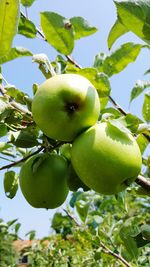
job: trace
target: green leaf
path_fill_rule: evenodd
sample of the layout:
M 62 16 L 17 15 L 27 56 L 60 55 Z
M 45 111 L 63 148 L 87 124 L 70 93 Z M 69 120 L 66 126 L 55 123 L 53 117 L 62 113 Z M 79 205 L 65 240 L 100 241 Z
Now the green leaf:
M 25 236 L 29 236 L 29 240 L 34 240 L 36 235 L 36 231 L 34 230 L 29 231 L 28 234 L 27 232 Z
M 8 131 L 7 129 L 7 125 L 6 127 L 5 123 L 0 123 L 0 137 L 2 137 L 6 135 Z
M 28 19 L 24 17 L 20 17 L 18 28 L 18 34 L 20 34 L 26 36 L 28 38 L 35 38 L 36 36 L 37 31 L 35 26 L 33 22 Z
M 138 129 L 140 123 L 142 123 L 142 120 L 140 119 L 136 116 L 130 113 L 128 113 L 124 118 L 126 123 L 126 127 L 132 131 L 134 133 L 136 133 Z
M 125 26 L 127 30 L 131 31 L 137 35 L 139 37 L 145 41 L 145 42 L 150 43 L 150 4 L 148 0 L 146 1 L 140 0 L 136 1 L 134 0 L 126 1 L 120 0 L 116 0 L 114 1 L 117 8 L 117 14 L 121 23 Z
M 72 194 L 69 204 L 73 209 L 75 206 L 75 204 L 78 199 L 80 196 L 81 195 L 84 193 L 80 191 L 79 191 L 72 193 Z
M 18 232 L 21 226 L 21 223 L 17 223 L 14 228 L 15 230 L 15 234 L 18 234 Z
M 89 80 L 91 81 L 91 82 L 97 90 L 100 97 L 104 97 L 109 96 L 111 90 L 110 83 L 108 77 L 105 73 L 100 73 L 94 68 L 85 68 L 81 69 L 73 67 L 69 65 L 66 68 L 66 72 L 69 73 L 77 73 L 85 77 Z
M 7 92 L 8 95 L 12 98 L 16 100 L 16 102 L 17 102 L 24 105 L 25 104 L 27 103 L 25 102 L 24 98 L 26 95 L 26 94 L 18 89 L 13 85 L 8 84 L 8 85 L 5 86 L 5 88 Z
M 96 75 L 94 83 L 100 97 L 104 97 L 109 96 L 111 89 L 110 83 L 108 77 L 105 73 L 97 73 L 97 75 Z
M 146 75 L 150 73 L 150 69 L 147 69 L 149 70 L 145 71 L 144 75 Z
M 116 132 L 116 134 L 117 136 L 117 132 L 123 135 L 125 139 L 126 136 L 128 139 L 128 136 L 130 132 L 123 124 L 122 122 L 117 119 L 114 119 L 110 118 L 108 122 L 108 126 L 110 130 L 111 128 L 111 130 Z
M 18 135 L 16 139 L 15 139 L 13 143 L 14 143 L 15 146 L 23 148 L 28 148 L 33 147 L 38 145 L 38 143 L 36 135 L 35 135 L 32 133 L 26 130 L 21 130 Z
M 15 196 L 18 188 L 18 177 L 14 171 L 9 171 L 5 173 L 4 180 L 4 188 L 6 196 L 11 199 Z
M 34 96 L 37 91 L 39 87 L 40 86 L 36 83 L 35 82 L 32 86 L 32 91 Z
M 97 69 L 97 70 L 101 72 L 102 70 L 103 72 L 103 68 L 102 68 L 104 61 L 106 57 L 106 53 L 105 55 L 103 52 L 100 53 L 95 56 L 93 67 Z
M 149 123 L 150 121 L 150 91 L 145 94 L 144 102 L 142 110 L 143 117 L 145 120 L 146 121 Z
M 61 233 L 62 236 L 63 234 L 63 236 L 67 234 L 71 233 L 73 224 L 73 220 L 71 220 L 71 218 L 67 215 L 63 215 L 60 213 L 56 212 L 53 217 L 51 224 L 52 228 L 57 232 L 55 233 Z
M 12 47 L 8 54 L 0 58 L 0 64 L 2 64 L 9 61 L 13 60 L 20 57 L 27 56 L 31 56 L 33 55 L 30 51 L 25 48 L 21 47 L 14 47 L 13 49 Z
M 139 96 L 143 91 L 149 87 L 150 87 L 150 82 L 138 80 L 135 85 L 131 92 L 130 98 L 130 102 L 131 104 L 132 100 Z
M 106 106 L 109 100 L 109 98 L 107 97 L 100 97 L 100 111 L 102 111 Z
M 144 137 L 143 134 L 140 134 L 137 138 L 136 140 L 139 146 L 141 153 L 143 154 L 149 144 L 149 140 L 148 142 L 147 138 Z
M 0 97 L 0 121 L 4 120 L 5 119 L 10 116 L 10 115 L 13 111 L 12 107 L 10 105 L 7 101 L 8 100 L 3 97 Z
M 22 5 L 26 7 L 30 7 L 35 1 L 36 0 L 21 0 Z
M 0 142 L 0 153 L 5 150 L 11 147 L 11 145 L 5 142 Z
M 128 32 L 128 29 L 117 19 L 115 23 L 111 29 L 109 33 L 108 40 L 107 39 L 108 44 L 108 48 L 111 49 L 112 46 L 117 39 L 124 34 Z
M 138 127 L 137 132 L 138 133 L 145 133 L 150 136 L 150 125 L 145 123 L 141 122 Z
M 41 15 L 41 26 L 45 36 L 49 44 L 53 46 L 57 51 L 65 55 L 67 55 L 71 53 L 74 47 L 74 33 L 73 28 L 68 25 L 70 25 L 70 21 L 64 17 L 56 13 L 52 12 L 42 12 Z
M 132 217 L 128 219 L 127 219 L 123 225 L 120 230 L 120 236 L 128 252 L 133 258 L 137 258 L 139 253 L 138 250 L 136 242 L 134 239 L 134 235 L 135 236 L 139 233 L 138 224 L 138 218 L 136 217 Z
M 19 0 L 1 0 L 0 3 L 0 12 L 1 10 L 0 21 L 0 58 L 7 54 L 9 51 L 11 47 L 13 39 L 17 32 L 17 29 L 19 17 Z
M 94 34 L 96 31 L 97 33 L 97 28 L 90 25 L 88 21 L 81 17 L 72 17 L 70 20 L 70 21 L 74 28 L 75 34 L 75 39 L 80 39 L 80 38 L 88 36 Z
M 111 107 L 107 108 L 106 108 L 101 111 L 101 116 L 102 118 L 105 117 L 103 118 L 108 117 L 117 118 L 123 115 L 116 109 Z
M 8 227 L 9 227 L 15 224 L 18 220 L 19 219 L 14 219 L 7 222 Z
M 118 49 L 111 54 L 111 55 L 106 57 L 103 64 L 103 70 L 109 77 L 120 72 L 124 69 L 125 69 L 128 64 L 135 61 L 141 50 L 142 45 L 138 44 L 135 44 L 131 42 L 123 44 L 119 49 Z
M 89 206 L 91 204 L 84 202 L 83 202 L 79 200 L 79 202 L 78 200 L 75 204 L 77 212 L 80 218 L 84 223 L 86 219 L 88 214 Z
M 127 211 L 126 198 L 126 191 L 122 191 L 124 192 L 120 192 L 115 195 L 116 201 L 117 199 L 117 204 L 118 204 L 121 209 L 122 207 L 122 209 Z

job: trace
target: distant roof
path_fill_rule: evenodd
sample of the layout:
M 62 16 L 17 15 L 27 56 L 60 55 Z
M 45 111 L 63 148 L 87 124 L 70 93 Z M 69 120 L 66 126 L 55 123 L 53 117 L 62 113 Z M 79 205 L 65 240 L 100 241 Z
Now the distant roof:
M 13 244 L 16 250 L 17 251 L 19 252 L 25 250 L 25 249 L 30 247 L 34 244 L 36 244 L 40 242 L 42 240 L 17 240 L 13 242 Z M 43 242 L 46 246 L 49 242 L 48 240 L 44 240 Z

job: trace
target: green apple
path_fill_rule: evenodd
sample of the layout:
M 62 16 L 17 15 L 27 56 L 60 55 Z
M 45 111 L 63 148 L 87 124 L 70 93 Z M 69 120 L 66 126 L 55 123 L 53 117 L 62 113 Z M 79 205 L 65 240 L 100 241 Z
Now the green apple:
M 68 194 L 69 189 L 67 185 L 68 165 L 67 160 L 61 156 L 54 154 L 42 154 L 38 155 L 35 155 L 29 158 L 23 165 L 21 169 L 19 177 L 20 185 L 21 190 L 25 198 L 30 205 L 36 208 L 41 208 L 52 209 L 60 206 L 65 200 Z
M 104 194 L 114 194 L 118 192 L 122 191 L 135 180 L 141 169 L 142 160 L 140 150 L 137 143 L 133 137 L 130 133 L 122 131 L 110 123 L 101 122 L 91 127 L 76 138 L 73 143 L 71 153 L 71 160 L 74 168 L 76 172 L 82 181 L 89 187 L 97 192 Z
M 60 74 L 48 79 L 40 86 L 35 95 L 32 104 L 32 109 L 33 117 L 36 123 L 39 127 L 44 133 L 44 134 L 53 139 L 65 141 L 71 141 L 80 133 L 87 128 L 95 124 L 99 117 L 100 105 L 98 94 L 96 90 L 90 81 L 84 77 L 80 75 L 76 74 Z
M 83 190 L 83 191 L 87 191 L 91 189 L 90 188 L 84 184 L 80 178 L 79 178 L 74 169 L 71 163 L 70 163 L 68 167 L 68 171 L 67 184 L 69 188 L 69 190 L 74 192 L 78 190 L 80 188 L 84 189 Z

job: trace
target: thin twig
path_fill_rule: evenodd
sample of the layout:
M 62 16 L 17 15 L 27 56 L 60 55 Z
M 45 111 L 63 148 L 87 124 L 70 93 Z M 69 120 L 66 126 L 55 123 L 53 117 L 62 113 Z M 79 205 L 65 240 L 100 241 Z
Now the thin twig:
M 147 191 L 150 192 L 150 180 L 147 179 L 141 175 L 139 175 L 135 181 L 135 182 Z
M 36 28 L 37 33 L 41 36 L 44 41 L 47 41 L 44 35 L 41 30 L 37 27 Z M 23 18 L 27 19 L 26 15 L 21 11 L 20 13 Z
M 105 245 L 101 242 L 100 243 L 101 247 L 103 248 L 103 252 L 107 254 L 109 254 L 121 261 L 124 265 L 128 267 L 132 267 L 122 256 L 116 253 L 115 253 L 111 250 Z
M 28 9 L 29 8 L 25 7 L 25 11 L 27 19 L 28 19 Z
M 80 226 L 80 224 L 76 221 L 74 217 L 72 216 L 71 215 L 66 209 L 63 209 L 63 210 L 67 215 L 70 219 L 72 221 L 78 226 Z
M 7 165 L 1 167 L 0 170 L 8 169 L 14 167 L 19 164 L 25 161 L 30 158 L 30 157 L 35 155 L 39 153 L 43 150 L 44 150 L 44 148 L 42 145 L 39 149 L 27 156 L 22 158 L 19 160 Z M 57 142 L 56 144 L 48 149 L 48 152 L 52 152 L 53 150 L 57 148 L 63 144 L 65 143 L 63 142 Z
M 39 153 L 41 153 L 39 152 L 43 150 L 43 147 L 40 147 L 40 148 L 31 154 L 25 157 L 24 157 L 17 161 L 7 165 L 2 166 L 0 169 L 0 171 L 5 169 L 9 169 L 16 166 L 17 165 L 25 161 L 30 158 L 30 157 L 35 155 Z
M 118 110 L 124 115 L 126 116 L 127 114 L 127 112 L 123 110 L 123 109 L 110 95 L 109 98 L 110 101 L 116 108 Z
M 81 66 L 73 59 L 72 58 L 70 55 L 66 55 L 67 60 L 75 66 L 80 69 L 81 69 Z

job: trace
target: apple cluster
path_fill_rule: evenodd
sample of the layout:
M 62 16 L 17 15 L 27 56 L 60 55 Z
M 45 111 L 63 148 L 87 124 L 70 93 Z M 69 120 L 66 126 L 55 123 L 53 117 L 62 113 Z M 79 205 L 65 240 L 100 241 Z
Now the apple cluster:
M 32 105 L 32 112 L 34 120 L 42 132 L 48 137 L 52 139 L 66 142 L 66 144 L 60 148 L 59 154 L 49 153 L 40 154 L 29 158 L 22 167 L 20 173 L 20 185 L 22 192 L 26 199 L 33 207 L 40 208 L 55 208 L 61 205 L 66 199 L 69 190 L 76 191 L 80 186 L 85 190 L 91 189 L 102 194 L 115 194 L 122 191 L 134 181 L 140 172 L 142 162 L 140 150 L 136 141 L 130 132 L 121 131 L 111 123 L 98 121 L 100 113 L 100 101 L 97 91 L 89 80 L 82 76 L 77 74 L 60 74 L 46 80 L 38 89 L 34 97 Z

